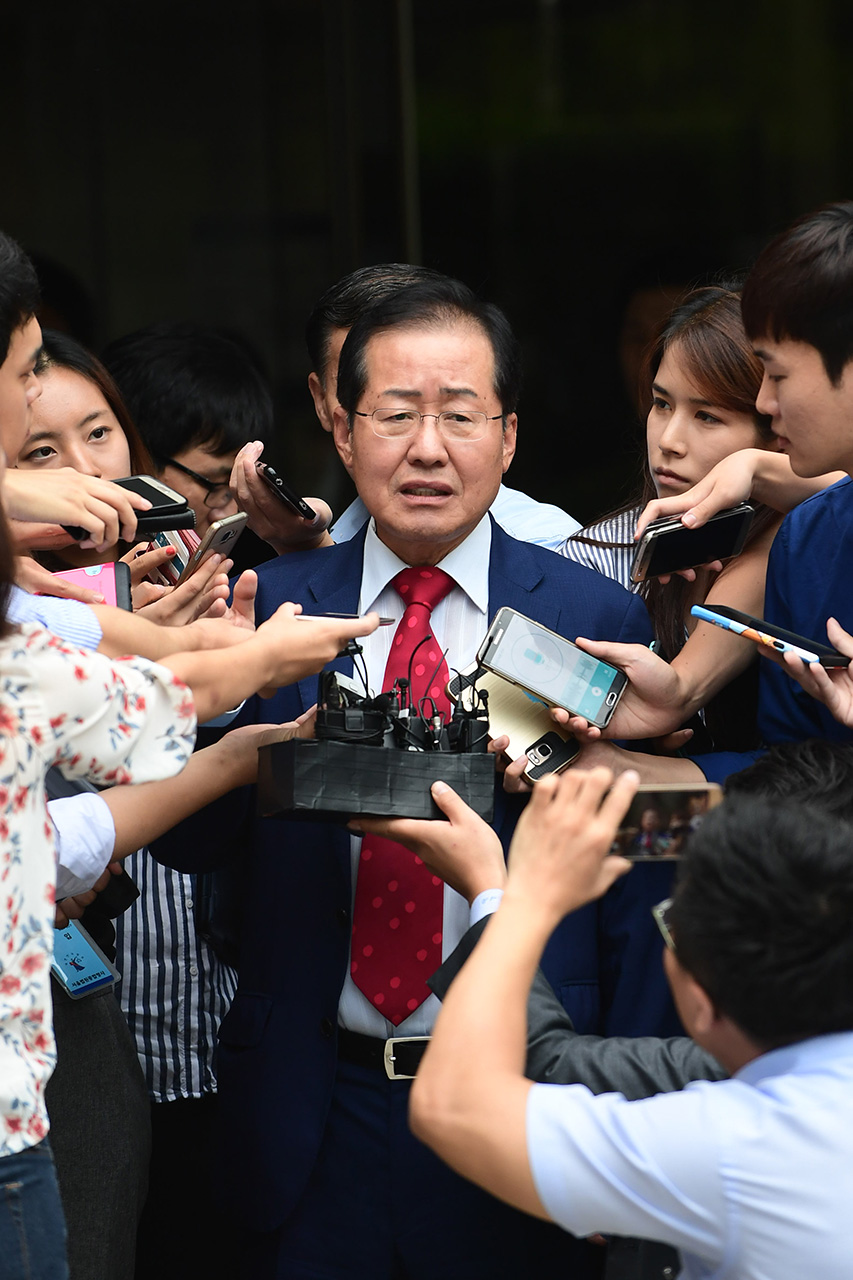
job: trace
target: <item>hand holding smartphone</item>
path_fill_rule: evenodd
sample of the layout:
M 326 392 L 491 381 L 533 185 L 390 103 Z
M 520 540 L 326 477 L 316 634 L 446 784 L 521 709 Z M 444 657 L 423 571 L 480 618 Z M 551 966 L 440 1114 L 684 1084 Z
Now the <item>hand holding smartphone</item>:
M 647 526 L 637 546 L 631 568 L 631 579 L 634 583 L 663 575 L 701 566 L 716 560 L 725 560 L 737 555 L 742 551 L 753 520 L 754 508 L 743 502 L 737 507 L 716 513 L 700 528 L 687 528 L 681 522 L 680 517 L 661 517 Z
M 510 608 L 501 608 L 496 615 L 478 654 L 478 660 L 482 666 L 523 689 L 548 706 L 559 706 L 601 728 L 607 725 L 627 684 L 625 672 L 591 656 L 570 641 Z
M 195 528 L 195 515 L 184 496 L 154 477 L 145 475 L 128 477 L 114 481 L 116 485 L 146 498 L 152 505 L 150 510 L 138 512 L 136 534 L 139 539 L 162 530 Z M 63 526 L 72 537 L 80 542 L 88 536 L 86 530 L 78 526 Z

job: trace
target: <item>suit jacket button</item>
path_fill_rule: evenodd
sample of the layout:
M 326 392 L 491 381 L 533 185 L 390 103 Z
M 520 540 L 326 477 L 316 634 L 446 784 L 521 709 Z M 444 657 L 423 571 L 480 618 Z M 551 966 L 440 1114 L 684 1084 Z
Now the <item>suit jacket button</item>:
M 322 1018 L 320 1024 L 320 1031 L 322 1036 L 327 1039 L 331 1038 L 333 1034 L 333 1024 L 329 1018 Z
M 350 912 L 345 908 L 339 908 L 336 913 L 338 924 L 344 929 L 348 928 L 350 921 Z

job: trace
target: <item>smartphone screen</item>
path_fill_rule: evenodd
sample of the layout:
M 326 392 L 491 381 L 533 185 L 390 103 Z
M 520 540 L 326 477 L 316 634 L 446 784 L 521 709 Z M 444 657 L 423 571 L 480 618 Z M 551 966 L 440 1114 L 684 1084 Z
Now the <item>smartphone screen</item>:
M 620 826 L 611 852 L 634 861 L 653 861 L 683 857 L 689 846 L 691 836 L 699 829 L 706 814 L 722 800 L 722 790 L 719 785 L 686 783 L 665 787 L 646 783 L 638 790 Z
M 632 567 L 631 576 L 633 581 L 640 581 L 682 569 L 695 567 L 717 559 L 724 560 L 741 552 L 754 513 L 751 507 L 743 507 L 719 515 L 698 529 L 688 529 L 679 522 L 675 526 L 665 530 L 659 530 L 650 525 L 640 543 Z
M 520 685 L 549 704 L 563 707 L 600 726 L 606 724 L 626 683 L 624 673 L 584 652 L 570 642 L 512 610 L 500 610 L 492 626 L 481 659 L 484 665 Z

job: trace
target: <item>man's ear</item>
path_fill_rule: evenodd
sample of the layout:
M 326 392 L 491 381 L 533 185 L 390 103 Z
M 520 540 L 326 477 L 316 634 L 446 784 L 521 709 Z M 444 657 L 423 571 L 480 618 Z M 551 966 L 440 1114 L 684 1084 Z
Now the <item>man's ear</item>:
M 308 387 L 313 400 L 316 414 L 324 430 L 331 433 L 333 429 L 333 423 L 330 418 L 326 402 L 323 386 L 318 375 L 312 371 L 308 378 Z
M 348 415 L 341 405 L 337 405 L 334 411 L 333 432 L 334 443 L 341 459 L 348 472 L 352 473 L 353 454 L 352 443 L 352 433 L 349 426 Z
M 517 413 L 512 413 L 506 416 L 506 425 L 503 431 L 503 449 L 502 474 L 506 473 L 513 459 L 516 448 L 517 422 Z

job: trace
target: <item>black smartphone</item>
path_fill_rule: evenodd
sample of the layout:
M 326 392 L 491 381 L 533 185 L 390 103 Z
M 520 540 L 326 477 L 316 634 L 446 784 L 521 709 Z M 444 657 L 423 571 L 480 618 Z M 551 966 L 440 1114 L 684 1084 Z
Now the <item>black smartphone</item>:
M 532 700 L 522 689 L 476 663 L 468 671 L 455 674 L 446 686 L 448 695 L 452 702 L 462 701 L 464 707 L 471 709 L 478 705 L 481 693 L 486 695 L 490 738 L 506 736 L 510 739 L 506 753 L 512 761 L 525 754 L 529 762 L 523 773 L 527 780 L 533 782 L 548 773 L 559 773 L 573 762 L 581 750 L 578 741 L 555 726 L 546 708 L 539 702 Z
M 650 523 L 640 539 L 632 562 L 631 581 L 637 582 L 685 569 L 697 567 L 715 560 L 724 560 L 737 555 L 742 551 L 754 516 L 754 508 L 745 503 L 716 514 L 704 525 L 697 529 L 686 528 L 677 517 L 663 517 Z
M 683 857 L 689 846 L 690 838 L 700 826 L 706 814 L 722 801 L 722 788 L 717 784 L 682 783 L 665 786 L 654 784 L 642 784 L 634 797 L 617 833 L 611 852 L 634 861 L 656 861 Z
M 316 513 L 305 501 L 289 487 L 270 465 L 262 461 L 257 461 L 256 466 L 259 475 L 265 483 L 280 499 L 289 509 L 302 518 L 312 520 L 316 519 Z
M 744 637 L 778 653 L 793 652 L 807 663 L 816 662 L 828 669 L 846 667 L 852 660 L 831 647 L 823 645 L 748 614 L 722 605 L 696 606 L 691 607 L 691 614 L 700 619 Z
M 571 642 L 512 609 L 504 607 L 496 615 L 477 656 L 481 665 L 531 693 L 549 706 L 561 706 L 600 728 L 607 725 L 627 684 L 624 672 L 586 653 Z

